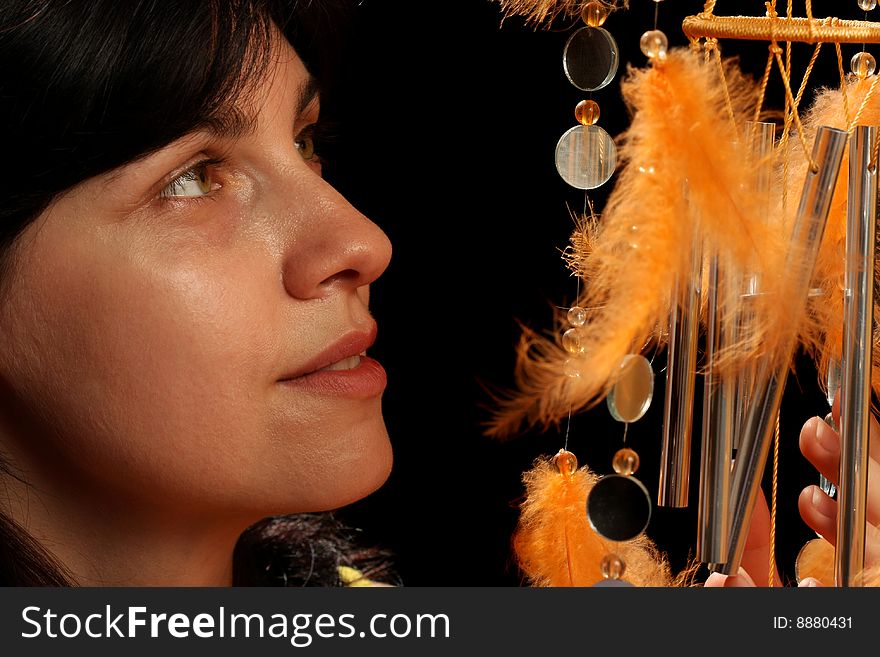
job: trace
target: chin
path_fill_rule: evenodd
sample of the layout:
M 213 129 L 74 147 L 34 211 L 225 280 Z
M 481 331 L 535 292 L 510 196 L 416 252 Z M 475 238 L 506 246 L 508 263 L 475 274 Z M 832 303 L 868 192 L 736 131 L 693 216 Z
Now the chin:
M 337 485 L 344 484 L 344 489 L 340 488 L 338 499 L 328 504 L 326 510 L 342 507 L 355 502 L 378 490 L 387 480 L 390 474 L 393 462 L 393 456 L 391 446 L 386 433 L 383 432 L 382 439 L 372 443 L 373 447 L 367 452 L 362 454 L 362 458 L 351 462 L 349 466 L 344 469 L 334 483 Z
M 313 472 L 286 480 L 289 488 L 282 483 L 274 489 L 275 505 L 282 507 L 273 509 L 271 513 L 278 514 L 331 511 L 353 503 L 369 495 L 381 487 L 389 477 L 393 462 L 392 448 L 382 419 L 368 431 L 360 431 L 356 437 L 341 444 L 338 451 L 320 472 Z M 278 498 L 279 492 L 284 497 Z

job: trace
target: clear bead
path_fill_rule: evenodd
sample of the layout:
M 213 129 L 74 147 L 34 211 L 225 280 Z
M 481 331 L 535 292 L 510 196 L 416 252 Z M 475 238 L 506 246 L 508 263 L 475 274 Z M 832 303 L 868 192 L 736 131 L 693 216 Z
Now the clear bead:
M 600 109 L 598 103 L 592 100 L 583 100 L 576 105 L 575 112 L 576 120 L 583 125 L 593 125 L 597 123 L 600 115 Z
M 604 129 L 597 125 L 577 125 L 570 128 L 560 139 L 555 150 L 555 160 L 557 171 L 568 184 L 578 189 L 594 189 L 603 185 L 612 177 L 617 166 L 617 149 L 613 139 Z
M 614 418 L 621 422 L 630 423 L 639 420 L 647 411 L 650 406 L 653 395 L 653 384 L 654 374 L 650 363 L 645 357 L 638 354 L 630 354 L 623 359 L 620 372 L 606 399 L 609 410 Z
M 563 348 L 570 353 L 575 355 L 583 353 L 584 349 L 584 345 L 582 343 L 580 330 L 575 328 L 569 329 L 563 334 L 562 341 Z
M 659 30 L 652 30 L 644 33 L 640 40 L 640 50 L 650 59 L 662 59 L 666 57 L 668 46 L 668 40 L 665 34 Z
M 577 460 L 574 454 L 566 450 L 560 450 L 552 459 L 553 463 L 561 474 L 565 475 L 569 475 L 576 471 L 578 466 Z
M 870 11 L 874 9 L 877 4 L 877 0 L 858 0 L 858 5 L 862 10 L 866 11 Z
M 628 476 L 634 474 L 638 469 L 640 462 L 638 454 L 633 450 L 629 448 L 622 448 L 614 455 L 612 464 L 615 472 L 622 475 Z
M 601 562 L 601 574 L 607 579 L 620 579 L 623 575 L 625 571 L 625 563 L 620 557 L 612 553 L 604 556 Z
M 582 11 L 582 19 L 589 27 L 601 27 L 605 22 L 608 16 L 608 10 L 601 2 L 591 1 L 586 5 Z
M 585 324 L 587 317 L 587 313 L 584 308 L 577 306 L 572 306 L 567 313 L 567 320 L 572 327 L 580 327 Z
M 571 378 L 579 378 L 581 375 L 581 371 L 584 361 L 580 358 L 567 358 L 563 365 L 563 370 L 565 375 Z
M 874 74 L 876 67 L 876 61 L 873 55 L 867 52 L 860 52 L 852 57 L 850 64 L 851 71 L 858 77 L 863 79 Z

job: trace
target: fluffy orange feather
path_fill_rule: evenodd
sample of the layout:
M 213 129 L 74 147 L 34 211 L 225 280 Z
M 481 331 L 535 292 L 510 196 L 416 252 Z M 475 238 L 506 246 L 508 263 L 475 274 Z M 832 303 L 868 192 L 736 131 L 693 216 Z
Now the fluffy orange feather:
M 738 129 L 752 112 L 758 93 L 755 83 L 743 77 L 731 62 L 723 63 L 727 94 L 717 62 L 689 49 L 671 50 L 662 64 L 630 71 L 621 89 L 634 118 L 621 140 L 620 159 L 623 164 L 601 220 L 589 223 L 574 239 L 569 259 L 584 278 L 579 305 L 589 310 L 589 321 L 580 333 L 583 350 L 578 377 L 567 376 L 565 363 L 571 356 L 562 348 L 559 329 L 549 339 L 525 330 L 518 349 L 516 376 L 518 391 L 497 401 L 497 412 L 487 432 L 498 437 L 513 434 L 525 424 L 554 425 L 573 411 L 585 410 L 606 396 L 623 357 L 665 337 L 675 282 L 684 275 L 695 243 L 705 243 L 704 253 L 720 253 L 731 265 L 730 276 L 764 271 L 767 279 L 777 278 L 785 239 L 766 211 L 766 196 L 757 193 L 756 166 Z M 757 329 L 746 344 L 735 345 L 738 354 L 760 354 L 767 344 L 765 332 Z M 577 245 L 587 245 L 590 252 L 580 253 Z M 724 304 L 739 303 L 731 294 Z M 560 315 L 557 328 L 565 322 Z
M 544 23 L 547 27 L 556 18 L 561 15 L 570 17 L 579 16 L 590 0 L 495 0 L 501 4 L 502 10 L 506 16 L 521 16 L 525 18 L 527 23 L 539 24 Z M 600 0 L 601 4 L 609 11 L 619 8 L 626 8 L 629 0 Z
M 688 582 L 688 573 L 673 579 L 667 561 L 660 556 L 652 542 L 643 534 L 629 542 L 613 542 L 600 537 L 590 526 L 586 516 L 586 502 L 589 492 L 599 477 L 585 467 L 573 470 L 557 468 L 552 459 L 540 458 L 523 477 L 526 488 L 526 498 L 521 507 L 519 525 L 513 539 L 514 549 L 521 569 L 532 586 L 556 587 L 571 586 L 591 586 L 602 580 L 601 561 L 606 554 L 613 553 L 620 557 L 626 565 L 623 579 L 637 586 L 672 586 Z

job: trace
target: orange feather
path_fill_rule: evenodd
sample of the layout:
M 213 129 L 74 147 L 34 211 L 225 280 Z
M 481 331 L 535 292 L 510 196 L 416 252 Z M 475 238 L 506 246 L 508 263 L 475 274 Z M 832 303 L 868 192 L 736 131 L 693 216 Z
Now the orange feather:
M 586 502 L 589 492 L 599 477 L 584 466 L 578 469 L 557 468 L 553 459 L 539 458 L 523 478 L 526 488 L 526 498 L 522 505 L 519 525 L 513 539 L 514 549 L 521 569 L 531 585 L 549 587 L 576 586 L 591 586 L 602 580 L 601 563 L 604 556 L 614 552 L 626 565 L 623 579 L 637 586 L 674 586 L 688 582 L 689 572 L 673 579 L 667 560 L 659 555 L 653 543 L 643 534 L 628 542 L 613 542 L 599 536 L 591 527 L 586 516 Z
M 757 86 L 740 75 L 733 64 L 725 62 L 723 79 L 717 62 L 689 49 L 672 50 L 660 65 L 630 71 L 622 86 L 624 98 L 634 114 L 631 125 L 621 140 L 620 159 L 623 165 L 600 222 L 591 221 L 573 238 L 568 260 L 584 278 L 583 293 L 577 303 L 589 311 L 588 322 L 581 331 L 582 359 L 577 378 L 566 375 L 566 361 L 571 357 L 562 347 L 559 330 L 549 339 L 526 330 L 519 345 L 516 374 L 518 392 L 497 399 L 497 411 L 487 433 L 501 437 L 515 433 L 524 424 L 554 425 L 573 412 L 591 407 L 607 395 L 624 355 L 664 341 L 676 281 L 683 276 L 696 243 L 706 243 L 705 253 L 719 253 L 726 259 L 731 277 L 761 272 L 768 281 L 778 279 L 785 245 L 781 232 L 766 211 L 767 197 L 758 193 L 754 162 L 735 126 L 751 114 L 758 94 Z M 730 363 L 769 348 L 765 327 L 774 323 L 764 322 L 725 358 Z M 738 295 L 729 294 L 723 301 L 730 313 L 739 302 Z M 562 315 L 556 318 L 557 328 L 565 324 Z M 731 110 L 736 122 L 727 118 Z

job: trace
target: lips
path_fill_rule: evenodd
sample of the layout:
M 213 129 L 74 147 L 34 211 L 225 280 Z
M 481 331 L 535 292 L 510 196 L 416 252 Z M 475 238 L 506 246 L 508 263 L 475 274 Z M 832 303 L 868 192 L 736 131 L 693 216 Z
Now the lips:
M 301 368 L 279 379 L 279 383 L 288 388 L 307 390 L 315 393 L 356 398 L 365 398 L 374 397 L 382 393 L 386 385 L 387 379 L 385 371 L 377 361 L 366 356 L 366 351 L 376 341 L 376 325 L 372 324 L 368 331 L 355 331 L 345 335 L 311 360 Z

